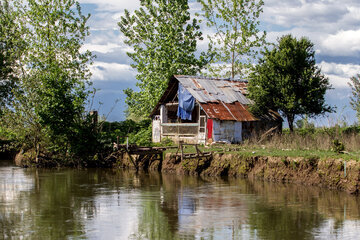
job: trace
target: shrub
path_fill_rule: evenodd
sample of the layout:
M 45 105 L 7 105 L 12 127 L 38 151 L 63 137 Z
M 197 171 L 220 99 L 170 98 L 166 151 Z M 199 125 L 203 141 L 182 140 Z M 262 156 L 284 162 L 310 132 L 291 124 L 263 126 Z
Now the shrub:
M 332 143 L 332 148 L 330 149 L 334 152 L 338 153 L 342 153 L 345 149 L 345 148 L 344 144 L 337 139 L 334 139 Z

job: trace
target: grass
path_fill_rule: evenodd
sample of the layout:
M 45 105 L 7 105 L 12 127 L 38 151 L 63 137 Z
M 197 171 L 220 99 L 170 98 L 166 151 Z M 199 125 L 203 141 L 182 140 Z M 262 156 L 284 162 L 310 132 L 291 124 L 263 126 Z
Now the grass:
M 247 140 L 241 145 L 214 145 L 209 147 L 201 146 L 199 150 L 206 152 L 213 152 L 234 153 L 246 156 L 263 156 L 286 157 L 301 157 L 308 158 L 331 159 L 339 159 L 360 161 L 360 131 L 359 127 L 349 127 L 345 128 L 335 127 L 329 128 L 319 128 L 299 129 L 292 133 L 285 130 L 282 134 L 278 134 L 270 137 L 260 142 L 258 137 Z M 335 149 L 335 144 L 336 140 L 345 146 L 345 151 L 342 153 L 337 153 Z M 196 149 L 192 146 L 187 146 L 183 149 L 185 153 L 196 153 Z M 170 149 L 166 151 L 175 153 L 178 149 Z
M 267 148 L 264 146 L 251 147 L 242 145 L 222 145 L 221 147 L 219 146 L 208 147 L 200 146 L 199 149 L 204 152 L 226 153 L 230 153 L 242 155 L 246 157 L 255 156 L 280 157 L 295 157 L 314 158 L 318 158 L 323 160 L 330 159 L 334 159 L 353 160 L 360 161 L 360 151 L 354 152 L 338 153 L 328 150 L 311 150 L 289 149 Z M 187 147 L 184 149 L 184 153 L 196 153 L 195 147 Z M 176 149 L 170 149 L 165 152 L 174 153 L 178 150 Z

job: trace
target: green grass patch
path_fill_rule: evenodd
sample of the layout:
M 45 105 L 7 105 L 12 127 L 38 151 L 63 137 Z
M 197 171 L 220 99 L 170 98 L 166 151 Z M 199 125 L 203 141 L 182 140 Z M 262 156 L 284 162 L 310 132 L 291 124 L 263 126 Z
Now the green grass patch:
M 322 160 L 331 159 L 353 160 L 360 161 L 360 151 L 354 152 L 338 153 L 328 150 L 309 150 L 287 149 L 283 149 L 256 147 L 252 148 L 246 147 L 239 145 L 224 145 L 222 146 L 216 146 L 208 147 L 200 146 L 199 149 L 203 152 L 225 153 L 229 153 L 238 154 L 246 157 L 255 156 L 278 157 L 295 157 L 314 158 L 318 158 Z M 183 149 L 183 153 L 196 153 L 196 148 L 192 146 L 188 146 Z M 178 150 L 174 148 L 173 149 L 169 149 L 165 152 L 174 153 Z M 180 150 L 177 152 L 180 153 Z

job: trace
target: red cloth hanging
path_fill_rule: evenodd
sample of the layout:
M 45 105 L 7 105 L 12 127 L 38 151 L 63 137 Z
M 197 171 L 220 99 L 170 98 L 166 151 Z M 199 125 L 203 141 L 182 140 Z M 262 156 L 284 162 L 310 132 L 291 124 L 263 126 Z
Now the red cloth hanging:
M 207 140 L 208 139 L 212 138 L 213 128 L 213 120 L 211 119 L 207 119 L 207 134 L 208 132 L 207 136 Z

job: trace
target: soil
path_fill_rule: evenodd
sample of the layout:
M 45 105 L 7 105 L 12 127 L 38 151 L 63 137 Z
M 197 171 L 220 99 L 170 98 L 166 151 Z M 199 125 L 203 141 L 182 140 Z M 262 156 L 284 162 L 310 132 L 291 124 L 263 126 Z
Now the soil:
M 346 191 L 352 194 L 359 194 L 360 186 L 360 162 L 352 160 L 346 162 L 341 159 L 333 159 L 321 160 L 317 158 L 291 157 L 261 157 L 255 156 L 247 157 L 237 153 L 215 154 L 211 157 L 205 158 L 206 157 L 181 160 L 173 154 L 167 152 L 164 156 L 162 161 L 158 160 L 150 160 L 145 164 L 139 164 L 139 168 L 143 170 L 159 170 L 162 172 L 178 174 L 198 175 L 203 177 L 210 176 L 222 176 L 243 177 L 278 182 L 285 182 L 308 185 L 313 185 Z M 134 164 L 125 156 L 118 161 L 118 167 L 134 168 Z

